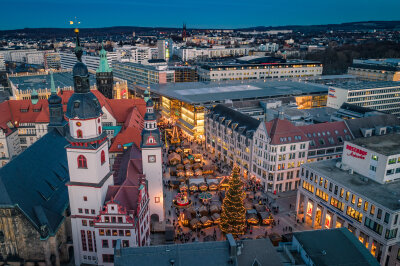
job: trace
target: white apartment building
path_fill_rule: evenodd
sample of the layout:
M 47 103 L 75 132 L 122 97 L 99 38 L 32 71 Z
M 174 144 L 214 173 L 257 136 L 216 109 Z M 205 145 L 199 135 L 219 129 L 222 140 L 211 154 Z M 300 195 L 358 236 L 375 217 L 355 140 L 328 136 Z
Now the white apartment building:
M 322 75 L 323 67 L 321 63 L 310 61 L 292 60 L 285 63 L 267 63 L 263 64 L 257 63 L 256 64 L 248 63 L 206 64 L 198 68 L 199 80 L 202 81 L 217 81 L 236 80 L 259 79 L 285 78 L 317 76 Z
M 306 162 L 309 145 L 309 141 L 301 130 L 289 121 L 279 118 L 277 118 L 269 122 L 261 123 L 254 135 L 252 174 L 256 176 L 258 180 L 260 180 L 266 191 L 277 193 L 278 192 L 293 190 L 297 189 L 299 181 L 299 172 L 300 166 Z
M 235 164 L 240 168 L 241 172 L 244 176 L 248 175 L 251 168 L 252 160 L 253 136 L 260 123 L 260 121 L 222 105 L 217 105 L 208 113 L 205 122 L 205 131 L 206 145 L 209 150 L 216 155 L 219 159 L 232 166 Z
M 18 132 L 11 122 L 11 121 L 8 122 L 0 126 L 0 167 L 4 166 L 7 163 L 21 152 L 20 142 L 18 136 Z
M 5 61 L 4 56 L 4 54 L 0 52 L 0 71 L 5 71 L 6 69 Z
M 44 63 L 44 58 L 45 52 L 43 51 L 39 51 L 35 52 L 32 52 L 26 53 L 26 63 L 29 64 L 43 65 Z
M 261 44 L 258 49 L 259 49 L 259 51 L 271 52 L 275 52 L 279 50 L 279 44 L 275 43 L 268 43 L 264 44 Z
M 134 46 L 124 46 L 122 47 L 116 48 L 117 61 L 120 62 L 127 62 L 138 63 L 142 64 L 146 62 L 151 59 L 155 58 L 155 55 L 158 53 L 157 48 L 146 47 Z
M 335 85 L 330 87 L 328 97 L 327 106 L 334 108 L 339 109 L 344 102 L 346 102 L 358 106 L 365 107 L 398 116 L 400 116 L 400 83 L 391 81 L 378 82 L 368 81 L 362 81 L 358 82 L 347 82 Z
M 235 48 L 226 48 L 223 46 L 219 46 L 221 47 L 205 48 L 183 47 L 175 48 L 174 53 L 183 61 L 193 60 L 197 58 L 216 58 L 231 57 L 244 56 L 248 55 L 251 48 L 247 47 Z
M 300 172 L 301 184 L 298 190 L 296 208 L 298 217 L 316 229 L 323 228 L 333 228 L 344 227 L 349 229 L 377 259 L 381 265 L 386 265 L 391 248 L 400 240 L 398 229 L 400 225 L 400 204 L 399 200 L 400 182 L 400 137 L 398 133 L 361 138 L 351 141 L 345 141 L 342 160 L 327 160 L 303 165 Z
M 66 69 L 72 69 L 75 64 L 77 61 L 76 57 L 74 53 L 66 52 L 60 52 L 61 60 L 61 68 Z M 100 62 L 100 56 L 96 55 L 97 56 L 91 55 L 83 55 L 82 58 L 82 62 L 86 64 L 89 70 L 96 71 L 99 66 Z M 114 52 L 107 52 L 107 57 L 109 66 L 111 67 L 113 61 L 116 61 L 118 55 Z

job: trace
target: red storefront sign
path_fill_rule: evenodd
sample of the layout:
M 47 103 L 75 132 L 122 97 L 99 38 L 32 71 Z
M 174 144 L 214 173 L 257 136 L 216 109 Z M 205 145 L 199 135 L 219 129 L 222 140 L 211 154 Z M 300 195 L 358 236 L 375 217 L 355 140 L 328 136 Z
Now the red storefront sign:
M 350 156 L 361 159 L 365 159 L 365 157 L 367 154 L 367 152 L 362 150 L 355 147 L 349 146 L 351 145 L 346 145 L 346 150 L 348 150 L 351 152 L 346 154 L 349 156 Z

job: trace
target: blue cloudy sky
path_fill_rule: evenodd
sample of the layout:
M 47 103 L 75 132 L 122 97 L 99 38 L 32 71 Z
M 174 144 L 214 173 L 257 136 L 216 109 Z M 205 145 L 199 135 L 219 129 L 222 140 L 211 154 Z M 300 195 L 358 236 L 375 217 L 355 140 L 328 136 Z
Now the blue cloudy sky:
M 255 26 L 306 25 L 349 22 L 356 21 L 379 20 L 400 20 L 400 0 L 269 0 L 149 0 L 144 1 L 132 0 L 13 0 L 0 0 L 1 11 L 0 20 L 0 29 L 15 29 L 29 27 L 68 27 L 68 21 L 77 16 L 82 23 L 81 27 L 130 26 L 154 26 L 181 27 L 183 21 L 187 22 L 188 28 L 231 28 Z

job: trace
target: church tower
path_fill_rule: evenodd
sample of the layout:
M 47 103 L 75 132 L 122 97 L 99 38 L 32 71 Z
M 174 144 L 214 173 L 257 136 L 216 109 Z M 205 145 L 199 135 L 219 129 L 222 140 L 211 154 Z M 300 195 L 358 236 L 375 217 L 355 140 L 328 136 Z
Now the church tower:
M 69 143 L 66 147 L 70 180 L 68 184 L 68 188 L 71 216 L 71 223 L 73 239 L 75 262 L 76 265 L 87 264 L 97 264 L 95 233 L 93 223 L 103 205 L 105 199 L 108 186 L 113 184 L 113 179 L 109 164 L 108 146 L 107 133 L 102 131 L 101 122 L 102 111 L 99 103 L 94 94 L 90 91 L 89 74 L 87 67 L 81 61 L 82 49 L 79 43 L 79 30 L 76 28 L 77 39 L 77 43 L 75 51 L 78 61 L 73 68 L 74 92 L 68 102 L 66 116 L 69 120 L 69 131 L 66 137 Z
M 67 126 L 69 124 L 65 121 L 64 116 L 63 110 L 62 101 L 61 97 L 57 95 L 57 93 L 54 82 L 53 73 L 54 72 L 50 72 L 51 84 L 51 94 L 48 100 L 49 108 L 49 115 L 50 119 L 48 127 L 48 132 L 52 129 L 58 130 L 61 135 L 65 136 L 67 130 Z
M 113 97 L 113 73 L 111 68 L 109 67 L 107 59 L 107 53 L 104 49 L 103 44 L 100 53 L 100 63 L 98 68 L 96 71 L 96 81 L 97 89 L 106 97 L 110 99 L 114 98 Z
M 157 127 L 157 123 L 156 116 L 154 112 L 154 104 L 151 98 L 149 98 L 146 103 L 146 113 L 144 117 L 144 127 L 142 131 L 142 138 L 141 142 L 142 156 L 143 172 L 146 176 L 148 187 L 150 202 L 149 208 L 150 212 L 151 220 L 156 220 L 163 221 L 165 216 L 164 211 L 163 186 L 162 179 L 162 147 L 159 129 Z

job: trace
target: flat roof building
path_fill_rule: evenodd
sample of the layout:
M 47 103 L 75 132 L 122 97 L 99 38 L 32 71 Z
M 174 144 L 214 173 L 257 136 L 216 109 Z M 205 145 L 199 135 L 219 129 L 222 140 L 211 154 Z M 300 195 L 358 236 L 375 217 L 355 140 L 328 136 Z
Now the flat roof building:
M 298 189 L 296 209 L 298 217 L 316 229 L 323 228 L 333 228 L 344 227 L 350 230 L 381 264 L 385 266 L 392 246 L 399 242 L 400 238 L 398 233 L 400 209 L 399 193 L 400 189 L 400 136 L 397 132 L 391 134 L 361 138 L 345 142 L 343 151 L 342 160 L 327 160 L 303 165 L 300 172 L 301 184 Z
M 356 106 L 365 107 L 383 112 L 400 116 L 400 82 L 386 81 L 377 82 L 373 81 L 353 81 L 349 82 L 337 83 L 329 87 L 328 101 L 327 106 L 332 108 L 339 109 L 345 102 L 356 105 Z
M 397 58 L 387 59 L 354 59 L 352 65 L 348 69 L 348 73 L 356 76 L 363 80 L 378 81 L 400 81 L 400 60 Z
M 239 58 L 234 62 L 206 63 L 200 66 L 198 70 L 200 81 L 213 81 L 236 80 L 261 79 L 268 79 L 287 78 L 300 77 L 317 76 L 322 75 L 323 66 L 320 62 L 300 60 L 288 60 L 270 57 L 248 56 Z
M 204 108 L 211 107 L 219 103 L 242 102 L 253 100 L 257 100 L 272 99 L 284 97 L 291 97 L 295 99 L 297 106 L 301 109 L 311 108 L 325 106 L 326 102 L 328 87 L 318 84 L 307 83 L 291 81 L 258 81 L 241 81 L 211 82 L 197 82 L 175 83 L 152 85 L 150 88 L 152 94 L 156 95 L 154 98 L 160 97 L 159 102 L 163 117 L 169 120 L 173 118 L 178 120 L 178 124 L 189 136 L 204 138 Z M 137 85 L 135 87 L 139 93 L 143 93 L 148 87 Z M 187 124 L 179 122 L 184 120 Z

